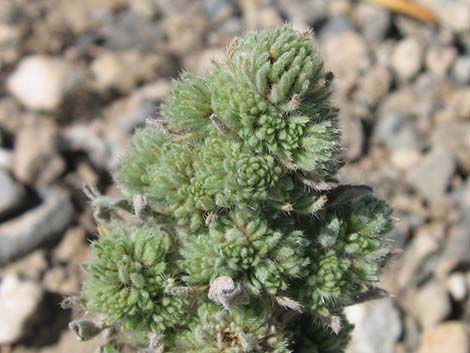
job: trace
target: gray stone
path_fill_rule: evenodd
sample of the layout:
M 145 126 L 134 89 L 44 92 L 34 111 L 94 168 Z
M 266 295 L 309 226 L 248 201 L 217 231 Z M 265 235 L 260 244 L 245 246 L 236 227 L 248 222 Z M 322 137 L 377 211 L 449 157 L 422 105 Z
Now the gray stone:
M 435 326 L 449 315 L 452 309 L 450 299 L 445 287 L 439 280 L 432 280 L 420 288 L 416 296 L 416 302 L 413 309 L 424 329 L 428 329 Z
M 377 5 L 366 3 L 359 3 L 354 10 L 354 19 L 367 40 L 373 43 L 380 43 L 384 38 L 391 24 L 391 13 L 383 7 Z
M 470 146 L 470 121 L 464 122 L 453 121 L 449 122 L 444 122 L 438 125 L 432 130 L 431 143 L 434 146 L 442 146 L 446 148 L 454 154 L 463 170 L 470 172 L 470 160 L 469 156 Z
M 455 169 L 456 164 L 452 153 L 446 149 L 442 148 L 435 148 L 423 158 L 422 158 L 416 166 L 410 170 L 407 176 L 409 183 L 427 199 L 436 201 L 445 195 L 448 186 Z
M 21 280 L 17 277 L 13 275 L 8 275 L 1 280 L 0 287 L 0 311 L 2 318 L 0 321 L 0 344 L 10 344 L 16 342 L 26 333 L 25 331 L 37 313 L 44 294 L 42 288 L 35 282 L 25 280 Z
M 463 85 L 467 85 L 470 84 L 470 56 L 460 56 L 462 57 L 458 57 L 452 69 L 452 77 L 459 83 Z
M 352 335 L 352 339 L 348 348 L 347 353 L 395 353 L 394 347 L 401 334 L 402 328 L 402 323 L 400 319 L 400 315 L 391 298 L 387 298 L 356 305 L 346 308 L 346 315 L 349 321 L 355 325 Z
M 67 193 L 63 190 L 55 188 L 46 190 L 42 194 L 42 203 L 37 207 L 15 218 L 0 225 L 0 266 L 25 255 L 37 248 L 60 237 L 72 218 L 73 214 L 73 206 Z
M 448 238 L 440 258 L 439 265 L 439 273 L 447 273 L 460 266 L 466 266 L 470 265 L 470 233 L 467 226 L 463 224 L 452 227 L 449 233 Z
M 346 16 L 337 16 L 329 19 L 326 23 L 321 29 L 319 34 L 320 38 L 327 38 L 330 36 L 334 36 L 340 34 L 344 32 L 354 32 L 354 26 L 350 18 Z
M 150 19 L 132 12 L 122 12 L 113 17 L 111 22 L 103 26 L 103 30 L 106 37 L 105 45 L 109 48 L 115 50 L 140 49 L 151 49 L 157 42 L 162 40 L 162 31 L 158 23 L 150 20 Z
M 204 0 L 204 8 L 207 16 L 210 21 L 218 22 L 227 19 L 237 12 L 235 6 L 234 1 L 230 0 Z
M 398 42 L 392 55 L 392 66 L 398 77 L 400 81 L 408 81 L 414 77 L 418 73 L 422 66 L 423 56 L 423 48 L 421 43 L 416 38 L 412 37 L 408 37 Z
M 422 148 L 422 141 L 415 127 L 411 118 L 409 117 L 393 111 L 389 111 L 382 115 L 380 117 L 375 128 L 374 134 L 378 141 L 382 143 L 391 150 L 407 149 L 418 150 Z
M 450 321 L 428 330 L 425 330 L 422 337 L 422 341 L 418 353 L 470 353 L 470 333 L 468 328 L 462 323 L 454 321 Z
M 15 71 L 7 78 L 7 88 L 19 101 L 27 107 L 34 110 L 54 110 L 60 106 L 66 94 L 71 91 L 78 81 L 79 77 L 78 72 L 62 59 L 40 55 L 33 55 L 22 59 Z
M 304 26 L 312 26 L 319 21 L 323 19 L 327 16 L 328 6 L 328 0 L 318 0 L 314 1 L 306 0 L 279 0 L 278 3 L 281 11 L 286 15 L 290 22 L 295 25 Z
M 2 216 L 18 207 L 23 200 L 24 196 L 24 188 L 13 180 L 9 174 L 4 169 L 0 167 L 0 216 Z

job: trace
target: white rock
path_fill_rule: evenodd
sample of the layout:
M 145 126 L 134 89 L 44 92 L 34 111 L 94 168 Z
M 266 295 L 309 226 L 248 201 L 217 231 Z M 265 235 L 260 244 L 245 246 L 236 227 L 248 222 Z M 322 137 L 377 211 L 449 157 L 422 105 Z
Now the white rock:
M 22 59 L 15 71 L 7 78 L 7 88 L 17 99 L 27 107 L 34 110 L 55 110 L 61 103 L 66 94 L 73 88 L 78 81 L 79 76 L 78 72 L 73 69 L 71 65 L 58 58 L 40 55 L 33 55 Z
M 464 300 L 467 294 L 467 282 L 464 274 L 460 273 L 454 273 L 448 277 L 447 282 L 446 281 L 447 288 L 452 296 L 456 301 L 460 301 Z
M 395 307 L 392 298 L 385 298 L 387 299 L 378 300 L 348 307 L 345 310 L 348 320 L 355 325 L 352 335 L 352 339 L 348 348 L 347 353 L 395 353 L 394 345 L 399 338 L 402 330 L 402 325 L 399 312 Z
M 417 39 L 413 37 L 409 37 L 402 40 L 398 43 L 392 55 L 392 64 L 393 68 L 401 81 L 407 81 L 414 77 L 418 72 L 421 68 L 423 60 L 423 48 L 421 44 Z
M 9 344 L 18 340 L 24 333 L 25 326 L 29 324 L 35 313 L 37 313 L 38 307 L 43 297 L 43 290 L 39 285 L 31 281 L 22 281 L 16 276 L 12 275 L 8 275 L 2 279 L 0 286 L 0 311 L 2 319 L 0 321 L 0 344 Z

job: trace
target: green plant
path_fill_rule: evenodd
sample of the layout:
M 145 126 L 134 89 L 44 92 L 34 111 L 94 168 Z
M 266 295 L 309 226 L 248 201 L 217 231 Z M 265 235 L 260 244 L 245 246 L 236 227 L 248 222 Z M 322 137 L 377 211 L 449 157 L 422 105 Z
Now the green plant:
M 91 261 L 83 267 L 87 274 L 80 301 L 86 311 L 100 314 L 98 323 L 84 320 L 72 327 L 83 340 L 107 327 L 109 340 L 102 352 L 129 351 L 187 353 L 338 353 L 344 350 L 351 328 L 342 315 L 344 306 L 373 297 L 383 261 L 390 249 L 384 238 L 392 226 L 390 207 L 371 195 L 371 189 L 365 186 L 339 185 L 334 177 L 341 165 L 341 149 L 336 110 L 330 102 L 331 73 L 326 73 L 309 33 L 300 33 L 286 25 L 270 30 L 249 33 L 232 42 L 223 61 L 217 62 L 206 76 L 200 77 L 185 72 L 175 84 L 161 110 L 162 117 L 134 134 L 128 152 L 114 176 L 123 193 L 122 201 L 100 197 L 96 202 L 100 236 L 92 245 Z M 97 329 L 79 330 L 91 326 Z

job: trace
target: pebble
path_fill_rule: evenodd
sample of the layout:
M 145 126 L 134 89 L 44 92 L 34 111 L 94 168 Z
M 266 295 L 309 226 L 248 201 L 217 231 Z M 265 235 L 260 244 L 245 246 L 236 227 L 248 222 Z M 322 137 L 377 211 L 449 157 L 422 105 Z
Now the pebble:
M 384 38 L 391 25 L 391 12 L 380 6 L 367 3 L 359 3 L 355 8 L 353 13 L 354 19 L 363 34 L 368 41 L 372 43 L 380 43 Z
M 414 309 L 421 325 L 425 330 L 435 326 L 449 315 L 452 309 L 450 300 L 445 286 L 439 280 L 431 280 L 418 290 L 416 297 L 415 305 Z
M 204 9 L 209 20 L 213 22 L 219 22 L 224 21 L 228 19 L 236 13 L 236 9 L 235 4 L 233 0 L 204 0 Z
M 156 75 L 161 76 L 167 76 L 175 73 L 174 63 L 166 62 L 170 58 L 156 54 L 148 54 L 143 56 L 141 52 L 134 50 L 119 52 L 119 53 L 107 51 L 99 54 L 91 64 L 91 69 L 94 79 L 94 83 L 97 89 L 103 91 L 111 89 L 115 89 L 121 92 L 129 92 L 141 82 L 145 80 L 152 80 Z
M 466 85 L 470 84 L 470 55 L 468 56 L 462 56 L 458 57 L 452 69 L 452 76 L 458 83 L 462 85 Z
M 390 111 L 380 116 L 375 128 L 374 134 L 378 141 L 384 144 L 388 149 L 392 150 L 409 149 L 417 151 L 423 148 L 422 139 L 415 127 L 411 117 L 392 111 Z
M 124 11 L 114 15 L 111 19 L 102 29 L 106 38 L 105 45 L 109 49 L 117 51 L 125 51 L 130 49 L 151 50 L 158 42 L 162 40 L 162 30 L 157 22 L 152 21 L 148 18 L 137 14 L 131 11 Z
M 429 8 L 437 17 L 441 25 L 452 30 L 453 32 L 462 33 L 470 30 L 470 17 L 469 4 L 468 0 L 417 0 L 417 2 L 422 4 Z
M 374 107 L 382 98 L 388 94 L 392 81 L 392 77 L 390 71 L 384 66 L 374 66 L 366 73 L 359 83 L 359 86 L 356 92 L 356 97 L 358 101 L 370 107 Z
M 442 79 L 442 78 L 446 77 L 450 67 L 452 66 L 457 56 L 457 52 L 455 48 L 451 47 L 443 47 L 435 46 L 428 49 L 426 55 L 425 61 L 426 67 L 438 77 Z
M 457 159 L 461 168 L 470 173 L 470 160 L 469 156 L 470 146 L 470 121 L 465 122 L 455 121 L 451 121 L 449 122 L 444 122 L 434 127 L 431 138 L 431 144 L 434 146 L 443 146 L 453 153 Z
M 405 82 L 411 80 L 420 70 L 422 66 L 423 56 L 423 46 L 415 37 L 409 37 L 408 38 L 402 39 L 396 46 L 391 59 L 392 66 L 400 81 L 404 81 Z
M 466 328 L 464 324 L 454 321 L 450 321 L 430 329 L 424 331 L 422 338 L 422 343 L 417 353 L 470 353 L 470 334 L 468 328 Z
M 361 304 L 348 307 L 345 310 L 346 316 L 350 322 L 355 325 L 352 335 L 352 339 L 346 352 L 349 353 L 395 353 L 394 345 L 400 336 L 402 331 L 402 324 L 399 312 L 391 298 L 384 299 L 372 301 Z
M 448 273 L 459 266 L 470 264 L 470 252 L 468 251 L 470 244 L 470 234 L 468 231 L 468 225 L 463 224 L 453 226 L 448 233 L 448 238 L 443 250 L 440 258 L 438 272 L 442 274 Z
M 3 216 L 8 213 L 15 209 L 22 203 L 24 196 L 25 192 L 23 187 L 14 181 L 7 171 L 0 167 L 0 216 Z
M 365 71 L 370 65 L 370 58 L 365 40 L 358 34 L 352 31 L 347 31 L 336 35 L 331 35 L 324 42 L 322 52 L 325 62 L 326 68 L 334 73 L 335 77 L 334 83 L 339 90 L 346 93 L 355 85 L 361 73 Z
M 345 156 L 347 160 L 352 161 L 359 159 L 362 155 L 364 151 L 365 139 L 364 130 L 361 121 L 358 117 L 349 115 L 345 112 L 340 112 L 340 118 L 339 118 L 341 130 L 343 132 L 341 136 L 342 140 L 342 145 L 344 149 Z
M 422 196 L 431 201 L 433 200 L 437 201 L 446 194 L 446 191 L 455 169 L 456 165 L 453 155 L 450 151 L 444 148 L 434 148 L 431 152 L 426 155 L 409 171 L 407 176 L 408 181 L 415 189 L 419 191 Z
M 43 191 L 41 197 L 43 201 L 40 205 L 32 209 L 9 221 L 0 224 L 0 266 L 27 254 L 46 243 L 50 242 L 60 237 L 72 218 L 74 209 L 68 193 L 61 189 L 55 188 Z
M 467 281 L 463 273 L 456 272 L 450 275 L 447 279 L 446 284 L 447 288 L 453 299 L 459 302 L 464 300 L 466 298 L 468 291 L 467 285 Z
M 278 5 L 280 9 L 287 17 L 292 24 L 303 27 L 312 26 L 318 22 L 322 20 L 327 16 L 328 8 L 328 0 L 318 0 L 314 1 L 306 0 L 279 0 Z
M 32 122 L 24 126 L 19 132 L 16 138 L 15 148 L 15 152 L 13 160 L 13 172 L 18 179 L 27 184 L 44 185 L 48 185 L 60 175 L 65 170 L 65 163 L 57 151 L 58 145 L 58 128 L 52 121 L 46 120 L 33 120 Z
M 0 344 L 10 344 L 17 341 L 26 334 L 25 330 L 35 318 L 34 317 L 37 313 L 44 294 L 42 289 L 37 283 L 27 280 L 20 280 L 17 276 L 11 275 L 6 275 L 0 283 L 0 311 L 2 318 L 0 321 Z
M 350 18 L 346 16 L 336 16 L 329 19 L 326 23 L 321 29 L 319 35 L 320 38 L 325 39 L 330 36 L 334 36 L 344 32 L 354 31 L 354 25 Z
M 66 94 L 70 92 L 78 82 L 79 76 L 78 71 L 65 61 L 59 58 L 41 55 L 34 55 L 23 58 L 13 73 L 8 78 L 6 84 L 9 91 L 23 104 L 27 107 L 33 110 L 53 110 L 58 108 L 61 104 Z

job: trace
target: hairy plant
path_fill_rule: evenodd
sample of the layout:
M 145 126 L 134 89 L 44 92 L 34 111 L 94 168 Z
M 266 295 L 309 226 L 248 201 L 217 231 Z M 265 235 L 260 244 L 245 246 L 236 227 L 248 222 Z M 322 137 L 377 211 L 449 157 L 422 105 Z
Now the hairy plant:
M 363 185 L 340 185 L 334 176 L 342 165 L 337 112 L 330 99 L 332 73 L 326 72 L 309 33 L 300 33 L 285 25 L 274 29 L 248 33 L 231 43 L 223 60 L 216 63 L 206 75 L 201 77 L 185 73 L 175 82 L 161 111 L 161 117 L 136 132 L 114 176 L 123 196 L 117 200 L 95 195 L 100 235 L 92 244 L 91 260 L 84 267 L 87 274 L 79 301 L 89 318 L 73 322 L 71 326 L 81 339 L 87 339 L 104 329 L 107 333 L 102 352 L 233 353 L 343 353 L 352 328 L 342 315 L 345 306 L 382 296 L 384 292 L 373 286 L 379 281 L 381 267 L 390 250 L 385 237 L 392 227 L 391 210 L 384 202 L 375 198 L 370 188 Z

